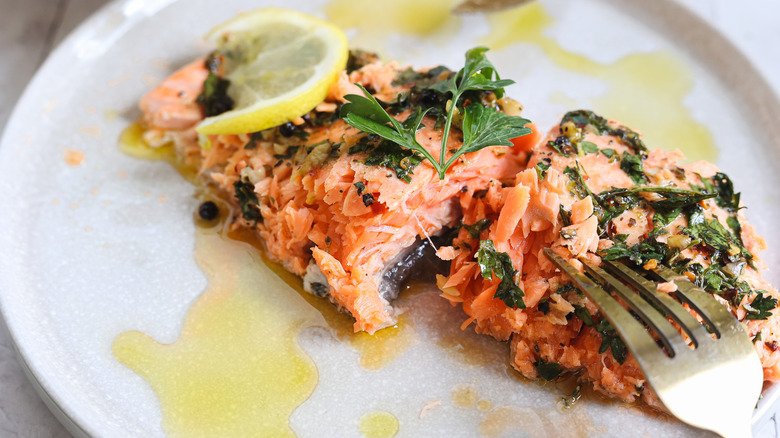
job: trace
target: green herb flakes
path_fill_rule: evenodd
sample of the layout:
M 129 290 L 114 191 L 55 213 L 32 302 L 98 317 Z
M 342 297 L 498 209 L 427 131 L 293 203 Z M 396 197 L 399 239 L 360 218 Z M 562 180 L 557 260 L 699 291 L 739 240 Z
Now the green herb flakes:
M 762 320 L 767 319 L 772 315 L 771 311 L 777 307 L 778 300 L 769 295 L 765 295 L 766 291 L 758 291 L 757 295 L 751 303 L 745 303 L 743 306 L 747 313 L 746 319 L 753 320 Z
M 481 271 L 482 277 L 486 279 L 492 280 L 494 273 L 501 281 L 494 295 L 494 298 L 501 299 L 508 307 L 524 309 L 525 304 L 522 298 L 525 294 L 520 287 L 514 282 L 514 277 L 517 272 L 513 264 L 511 259 L 507 253 L 497 251 L 492 240 L 482 240 L 477 254 L 477 258 Z
M 254 185 L 246 180 L 239 180 L 234 183 L 235 196 L 239 203 L 243 218 L 248 221 L 255 222 L 255 223 L 262 220 L 262 216 L 259 210 L 259 201 L 254 191 Z
M 548 381 L 552 381 L 560 375 L 562 371 L 560 364 L 556 362 L 546 362 L 542 359 L 538 359 L 534 364 L 539 375 L 539 376 Z

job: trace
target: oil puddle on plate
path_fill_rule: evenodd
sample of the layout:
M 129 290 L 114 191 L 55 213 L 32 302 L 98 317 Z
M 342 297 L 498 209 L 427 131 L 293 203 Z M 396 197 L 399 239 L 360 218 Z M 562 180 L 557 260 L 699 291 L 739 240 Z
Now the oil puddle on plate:
M 380 331 L 375 335 L 352 333 L 352 321 L 324 300 L 298 293 L 286 284 L 287 279 L 274 272 L 283 268 L 272 263 L 264 263 L 257 249 L 240 240 L 224 237 L 214 229 L 197 228 L 195 258 L 209 280 L 209 286 L 190 308 L 178 340 L 170 345 L 161 344 L 137 330 L 123 333 L 114 340 L 113 350 L 116 358 L 147 380 L 159 399 L 164 419 L 163 429 L 171 437 L 255 436 L 259 429 L 271 436 L 295 436 L 289 425 L 291 413 L 310 396 L 319 381 L 316 365 L 298 345 L 298 336 L 306 327 L 328 328 L 335 337 L 350 344 L 358 352 L 361 366 L 369 370 L 378 370 L 390 363 L 416 342 L 413 325 L 408 316 L 402 315 L 397 325 Z M 388 430 L 388 422 L 383 418 L 364 420 L 372 437 L 389 436 L 376 431 Z M 313 307 L 307 299 L 318 302 Z
M 354 30 L 355 34 L 350 40 L 350 47 L 375 51 L 384 52 L 389 41 L 388 36 L 395 34 L 445 43 L 457 34 L 461 23 L 460 17 L 451 13 L 452 8 L 457 4 L 458 0 L 399 0 L 376 2 L 361 0 L 333 0 L 324 8 L 328 20 L 347 31 Z M 381 17 L 381 19 L 370 19 L 366 17 Z
M 393 414 L 383 411 L 376 411 L 364 415 L 360 420 L 359 428 L 362 435 L 367 438 L 391 438 L 397 435 L 399 428 L 399 421 Z
M 163 429 L 171 437 L 253 436 L 259 430 L 267 431 L 272 436 L 295 436 L 287 423 L 293 410 L 310 396 L 318 380 L 316 366 L 297 344 L 296 338 L 302 328 L 313 325 L 324 325 L 323 317 L 297 294 L 291 291 L 263 264 L 250 246 L 223 238 L 215 231 L 199 230 L 196 237 L 196 259 L 209 280 L 209 287 L 195 302 L 189 310 L 179 339 L 171 345 L 164 345 L 137 331 L 126 332 L 117 337 L 113 346 L 114 356 L 149 382 L 160 402 L 164 420 Z
M 649 147 L 680 148 L 690 160 L 704 159 L 713 162 L 717 161 L 717 152 L 712 135 L 706 127 L 694 119 L 690 109 L 685 104 L 685 99 L 693 89 L 694 79 L 692 71 L 683 59 L 668 51 L 629 54 L 612 63 L 600 63 L 585 56 L 567 51 L 553 39 L 544 33 L 555 21 L 537 1 L 513 9 L 487 14 L 490 30 L 489 34 L 481 38 L 480 43 L 497 51 L 518 43 L 531 43 L 541 48 L 552 63 L 563 69 L 592 77 L 602 81 L 609 87 L 604 94 L 588 103 L 592 109 L 603 116 L 617 119 L 644 134 Z M 559 93 L 550 97 L 572 109 L 572 102 Z

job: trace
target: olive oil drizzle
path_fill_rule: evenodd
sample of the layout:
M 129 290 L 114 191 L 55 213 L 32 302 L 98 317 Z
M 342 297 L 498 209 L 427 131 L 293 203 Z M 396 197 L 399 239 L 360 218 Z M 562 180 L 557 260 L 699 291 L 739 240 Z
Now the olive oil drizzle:
M 350 46 L 360 48 L 364 48 L 382 52 L 389 42 L 389 35 L 397 34 L 425 39 L 443 43 L 455 36 L 459 30 L 461 22 L 460 18 L 450 12 L 459 0 L 404 0 L 382 1 L 347 0 L 333 0 L 323 8 L 329 21 L 346 30 L 356 29 L 357 33 L 351 38 Z
M 165 345 L 138 331 L 123 332 L 114 340 L 113 349 L 115 357 L 143 377 L 156 393 L 162 410 L 164 431 L 171 437 L 253 436 L 262 429 L 273 436 L 295 436 L 288 423 L 292 411 L 307 399 L 316 387 L 318 378 L 316 366 L 308 355 L 298 346 L 297 336 L 304 327 L 324 325 L 323 317 L 259 262 L 252 248 L 223 238 L 216 231 L 200 229 L 196 235 L 196 259 L 209 280 L 209 286 L 188 311 L 180 336 L 174 343 Z
M 591 109 L 606 116 L 620 120 L 626 125 L 641 130 L 650 146 L 670 149 L 679 148 L 691 160 L 704 159 L 715 163 L 718 153 L 713 137 L 709 130 L 694 118 L 684 101 L 694 87 L 694 78 L 690 69 L 683 60 L 671 52 L 663 51 L 630 54 L 610 64 L 603 64 L 564 49 L 552 38 L 545 36 L 544 31 L 554 22 L 539 2 L 532 2 L 513 9 L 487 14 L 491 31 L 479 41 L 496 51 L 514 44 L 524 42 L 538 45 L 553 63 L 561 68 L 603 80 L 608 86 L 608 91 L 588 104 Z M 554 101 L 562 101 L 561 93 L 554 96 Z

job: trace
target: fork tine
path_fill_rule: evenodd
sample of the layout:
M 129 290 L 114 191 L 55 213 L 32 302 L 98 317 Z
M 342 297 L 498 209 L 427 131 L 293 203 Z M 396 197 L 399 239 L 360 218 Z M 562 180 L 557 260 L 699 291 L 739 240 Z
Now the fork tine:
M 644 326 L 643 326 L 607 292 L 585 275 L 581 273 L 565 260 L 548 248 L 544 248 L 544 252 L 549 259 L 575 282 L 580 290 L 593 301 L 616 330 L 628 348 L 643 368 L 647 363 L 656 361 L 666 357 Z
M 709 334 L 701 323 L 694 318 L 682 305 L 673 298 L 667 294 L 658 292 L 655 284 L 622 263 L 609 261 L 605 261 L 604 266 L 610 271 L 636 288 L 639 293 L 656 305 L 669 315 L 678 323 L 687 334 L 697 348 L 701 339 L 709 338 Z
M 668 320 L 663 316 L 649 303 L 617 279 L 599 267 L 583 261 L 587 271 L 600 282 L 608 284 L 642 319 L 646 323 L 658 334 L 659 338 L 663 343 L 666 349 L 673 358 L 677 353 L 689 348 L 680 334 Z
M 721 329 L 731 329 L 734 324 L 739 324 L 727 307 L 715 300 L 711 295 L 697 287 L 692 283 L 670 269 L 663 266 L 660 266 L 652 271 L 656 276 L 665 281 L 674 281 L 678 288 L 677 294 L 680 299 L 689 304 L 705 321 L 718 338 L 721 336 Z

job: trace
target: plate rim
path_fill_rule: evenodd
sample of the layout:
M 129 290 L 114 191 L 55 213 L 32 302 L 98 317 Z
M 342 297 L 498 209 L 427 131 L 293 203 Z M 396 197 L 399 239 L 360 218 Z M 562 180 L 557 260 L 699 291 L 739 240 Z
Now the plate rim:
M 15 104 L 0 137 L 0 170 L 9 160 L 9 146 L 12 128 L 20 123 L 21 115 L 20 109 L 30 97 L 32 90 L 39 88 L 43 79 L 49 75 L 52 65 L 74 48 L 78 40 L 96 26 L 112 12 L 126 10 L 128 5 L 141 6 L 155 5 L 157 9 L 150 14 L 142 14 L 139 7 L 131 14 L 122 13 L 122 20 L 110 34 L 119 37 L 132 30 L 132 23 L 154 15 L 158 10 L 186 0 L 111 0 L 97 9 L 79 24 L 50 52 L 34 74 Z M 621 0 L 614 3 L 603 0 L 596 0 L 626 10 L 646 10 L 654 17 L 660 17 L 659 9 L 674 8 L 678 21 L 693 22 L 702 32 L 715 39 L 720 51 L 719 57 L 726 57 L 742 65 L 740 72 L 741 78 L 749 77 L 753 84 L 751 88 L 770 92 L 763 95 L 761 101 L 770 103 L 769 113 L 780 114 L 780 90 L 776 90 L 767 80 L 763 72 L 723 33 L 678 0 L 665 0 L 657 2 L 646 2 L 634 0 Z M 17 359 L 30 382 L 47 407 L 71 434 L 79 438 L 87 438 L 97 436 L 89 424 L 83 424 L 78 411 L 67 405 L 67 400 L 47 386 L 47 381 L 40 368 L 29 362 L 24 353 L 26 349 L 35 347 L 21 344 L 18 329 L 13 325 L 6 297 L 8 268 L 0 258 L 0 314 L 9 332 L 9 338 Z M 752 418 L 752 429 L 757 429 L 770 419 L 768 414 L 773 406 L 780 408 L 780 381 L 766 386 Z M 689 41 L 682 45 L 684 50 L 700 61 L 704 58 L 701 49 L 691 50 Z M 759 98 L 753 93 L 734 92 L 741 95 L 743 101 L 750 102 Z M 719 72 L 714 72 L 716 79 L 724 84 L 734 82 Z M 0 216 L 0 224 L 5 224 L 6 219 Z M 771 128 L 780 133 L 780 126 Z M 0 235 L 0 242 L 5 242 L 5 238 Z M 675 23 L 667 24 L 673 27 Z

